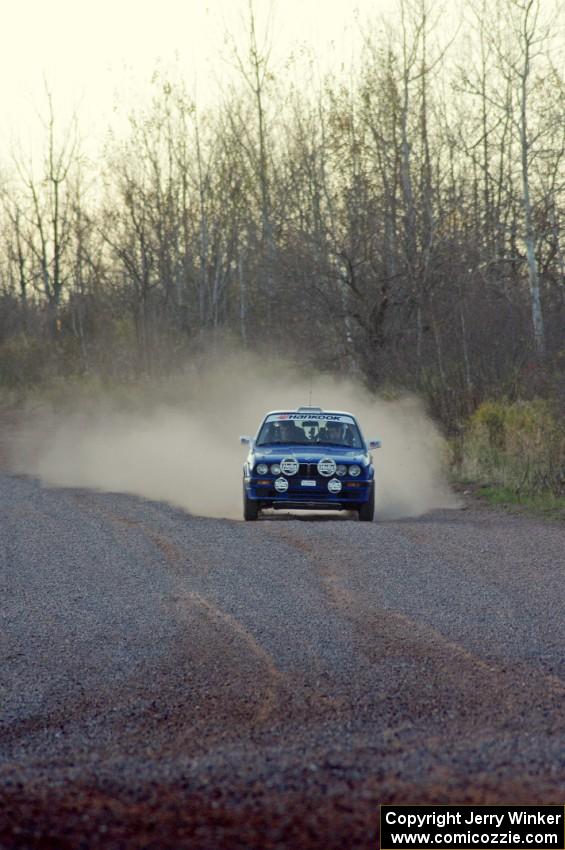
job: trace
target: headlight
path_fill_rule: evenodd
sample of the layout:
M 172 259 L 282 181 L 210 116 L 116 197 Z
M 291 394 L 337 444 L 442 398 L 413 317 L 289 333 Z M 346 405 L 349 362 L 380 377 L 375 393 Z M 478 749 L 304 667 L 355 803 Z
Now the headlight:
M 268 473 L 269 469 L 267 464 L 263 463 L 259 463 L 256 467 L 256 473 L 259 475 L 265 475 Z
M 345 476 L 347 473 L 347 469 L 346 465 L 342 464 L 338 464 L 340 465 L 337 465 L 336 472 L 338 476 Z
M 270 472 L 274 475 L 279 475 L 280 473 L 280 465 L 278 464 L 272 464 L 270 468 Z
M 349 472 L 350 476 L 355 477 L 359 476 L 361 473 L 361 468 L 359 465 L 355 464 L 349 467 Z

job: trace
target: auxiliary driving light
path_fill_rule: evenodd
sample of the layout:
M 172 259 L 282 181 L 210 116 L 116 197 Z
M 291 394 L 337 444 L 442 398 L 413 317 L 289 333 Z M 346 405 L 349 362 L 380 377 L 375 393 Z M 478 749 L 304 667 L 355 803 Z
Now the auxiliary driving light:
M 336 470 L 336 464 L 332 457 L 325 457 L 320 459 L 317 465 L 317 468 L 320 475 L 324 477 L 329 477 L 335 474 Z
M 339 493 L 342 489 L 342 483 L 338 479 L 334 478 L 328 482 L 328 490 L 334 494 Z
M 291 476 L 296 474 L 299 469 L 299 463 L 295 458 L 291 457 L 286 457 L 281 460 L 280 465 L 280 471 L 285 475 Z
M 279 492 L 282 493 L 287 491 L 289 484 L 285 478 L 281 477 L 275 480 L 274 485 L 275 489 Z

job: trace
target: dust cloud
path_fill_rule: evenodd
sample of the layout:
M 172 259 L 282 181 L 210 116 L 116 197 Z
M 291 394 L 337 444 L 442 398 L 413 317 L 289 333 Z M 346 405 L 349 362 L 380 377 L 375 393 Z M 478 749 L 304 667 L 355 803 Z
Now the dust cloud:
M 329 409 L 348 410 L 358 417 L 366 439 L 380 438 L 384 446 L 375 452 L 377 519 L 417 516 L 433 508 L 458 506 L 446 482 L 442 459 L 444 447 L 442 437 L 415 397 L 390 401 L 369 395 L 359 383 L 341 378 L 304 375 L 295 367 L 245 354 L 234 354 L 187 371 L 181 376 L 141 387 L 133 400 L 109 395 L 75 402 L 74 410 L 63 415 L 44 408 L 32 415 L 27 434 L 20 441 L 16 470 L 39 478 L 45 485 L 89 488 L 135 494 L 149 499 L 166 501 L 197 515 L 241 519 L 241 471 L 247 449 L 239 444 L 240 433 L 253 435 L 267 410 L 310 404 Z

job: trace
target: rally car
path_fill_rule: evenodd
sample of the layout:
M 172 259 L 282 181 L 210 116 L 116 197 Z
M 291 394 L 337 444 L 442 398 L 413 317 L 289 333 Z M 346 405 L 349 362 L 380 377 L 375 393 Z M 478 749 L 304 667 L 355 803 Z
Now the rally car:
M 375 492 L 374 469 L 369 449 L 378 448 L 382 444 L 377 439 L 366 442 L 354 416 L 348 412 L 325 411 L 318 407 L 300 407 L 294 410 L 271 411 L 266 415 L 255 437 L 241 436 L 241 443 L 249 445 L 249 452 L 243 468 L 243 511 L 245 520 L 256 520 L 262 508 L 353 510 L 357 511 L 361 520 L 372 521 L 374 514 Z

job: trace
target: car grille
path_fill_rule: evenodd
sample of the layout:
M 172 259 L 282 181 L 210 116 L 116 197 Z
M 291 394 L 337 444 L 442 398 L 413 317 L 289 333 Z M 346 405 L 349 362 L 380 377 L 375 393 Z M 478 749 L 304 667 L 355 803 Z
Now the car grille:
M 298 475 L 302 478 L 315 478 L 319 477 L 317 467 L 317 463 L 300 463 Z

